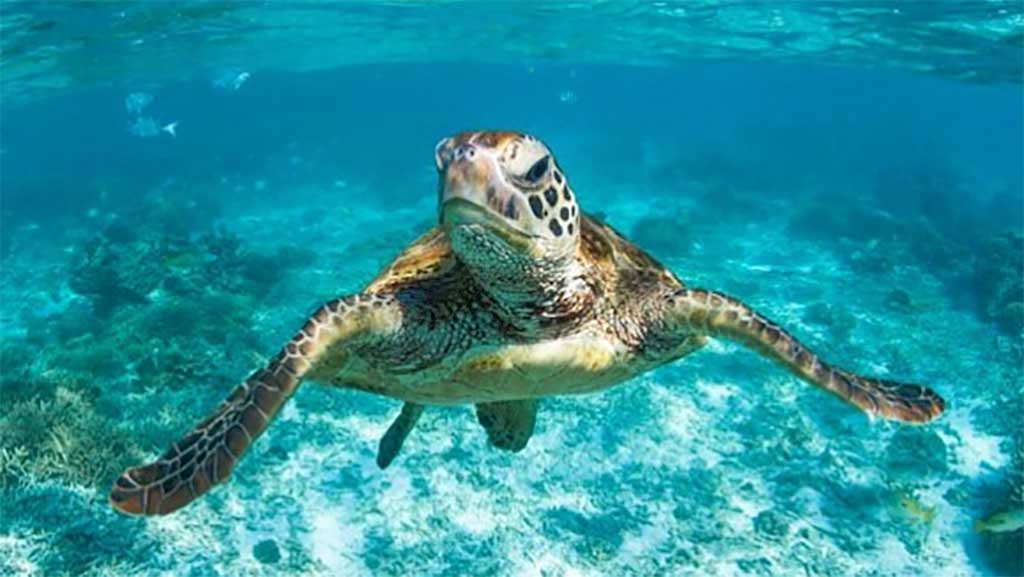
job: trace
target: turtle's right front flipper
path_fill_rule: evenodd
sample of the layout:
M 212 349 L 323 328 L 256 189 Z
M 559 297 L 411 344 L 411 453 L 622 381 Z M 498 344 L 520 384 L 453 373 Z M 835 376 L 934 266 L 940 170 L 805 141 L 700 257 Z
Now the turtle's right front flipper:
M 255 373 L 233 391 L 214 413 L 152 463 L 126 471 L 116 482 L 110 495 L 111 506 L 124 513 L 135 515 L 156 515 L 170 513 L 188 504 L 228 477 L 247 449 L 263 431 L 329 348 L 370 338 L 381 338 L 396 330 L 402 321 L 400 305 L 390 298 L 373 295 L 358 295 L 330 302 L 313 315 L 300 331 L 267 367 Z

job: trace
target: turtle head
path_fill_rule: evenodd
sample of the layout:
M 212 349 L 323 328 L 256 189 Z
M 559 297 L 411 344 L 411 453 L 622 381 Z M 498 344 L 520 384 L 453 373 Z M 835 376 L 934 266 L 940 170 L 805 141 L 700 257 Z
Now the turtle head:
M 552 257 L 575 253 L 579 234 L 579 211 L 575 197 L 548 147 L 534 137 L 516 132 L 498 131 L 462 132 L 439 142 L 435 150 L 435 158 L 440 177 L 440 222 L 452 236 L 457 253 L 461 248 L 481 250 L 470 237 L 489 238 L 488 244 L 502 243 L 510 250 L 527 253 L 536 258 Z
M 549 148 L 533 136 L 511 131 L 479 131 L 460 133 L 440 141 L 435 148 L 436 165 L 439 173 L 439 220 L 448 234 L 457 257 L 468 266 L 483 285 L 504 293 L 534 293 L 538 283 L 557 284 L 557 276 L 568 271 L 575 261 L 580 240 L 580 212 L 575 196 Z

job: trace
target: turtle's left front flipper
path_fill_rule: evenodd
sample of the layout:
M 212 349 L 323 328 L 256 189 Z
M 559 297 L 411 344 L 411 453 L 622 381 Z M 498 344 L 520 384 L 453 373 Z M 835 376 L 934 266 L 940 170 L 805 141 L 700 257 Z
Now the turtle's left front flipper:
M 942 413 L 945 407 L 943 399 L 934 391 L 924 386 L 864 377 L 830 366 L 785 331 L 740 301 L 720 293 L 702 290 L 681 289 L 669 297 L 664 319 L 668 330 L 723 337 L 741 342 L 781 364 L 803 379 L 834 394 L 870 414 L 890 419 L 916 423 L 928 422 Z
M 333 347 L 360 343 L 367 339 L 382 338 L 397 330 L 401 322 L 401 306 L 390 298 L 371 295 L 358 295 L 330 302 L 313 315 L 302 329 L 266 367 L 256 372 L 233 391 L 214 413 L 152 463 L 126 471 L 116 482 L 110 495 L 111 506 L 124 513 L 135 515 L 156 515 L 170 513 L 188 504 L 228 477 L 247 449 L 266 428 L 296 390 L 302 379 L 314 370 L 325 352 Z

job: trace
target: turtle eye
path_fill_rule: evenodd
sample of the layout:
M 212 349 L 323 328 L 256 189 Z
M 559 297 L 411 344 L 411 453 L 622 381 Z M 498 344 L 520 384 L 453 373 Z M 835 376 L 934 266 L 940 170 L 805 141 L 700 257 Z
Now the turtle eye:
M 533 164 L 529 170 L 524 176 L 525 180 L 535 183 L 539 181 L 547 172 L 550 164 L 550 155 L 546 155 Z

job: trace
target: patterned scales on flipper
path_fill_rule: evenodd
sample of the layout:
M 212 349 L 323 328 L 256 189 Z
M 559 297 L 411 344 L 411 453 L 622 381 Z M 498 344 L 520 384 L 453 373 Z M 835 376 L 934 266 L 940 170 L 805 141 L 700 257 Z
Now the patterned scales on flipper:
M 136 515 L 154 515 L 170 513 L 186 505 L 226 479 L 249 447 L 265 430 L 284 404 L 294 393 L 303 377 L 316 369 L 317 362 L 331 345 L 342 340 L 362 339 L 388 330 L 393 323 L 393 298 L 374 295 L 362 295 L 333 301 L 318 311 L 275 359 L 236 388 L 214 413 L 152 463 L 126 471 L 116 482 L 110 494 L 110 503 L 121 512 Z
M 495 447 L 513 452 L 517 452 L 525 448 L 534 431 L 538 402 L 535 398 L 526 400 L 504 401 L 476 404 L 476 410 L 478 421 L 486 430 L 489 440 Z
M 298 383 L 297 372 L 288 369 L 286 363 L 277 363 L 254 374 L 235 390 L 214 414 L 201 423 L 190 433 L 174 444 L 154 463 L 128 471 L 118 479 L 110 497 L 114 506 L 125 513 L 146 515 L 170 513 L 191 502 L 228 477 L 243 454 L 252 443 L 266 428 L 270 421 L 294 391 Z
M 682 289 L 668 298 L 676 330 L 695 331 L 736 340 L 752 348 L 785 367 L 802 379 L 831 393 L 871 415 L 913 423 L 927 423 L 945 411 L 945 402 L 936 392 L 924 386 L 866 377 L 831 366 L 774 323 L 736 299 L 714 291 Z

